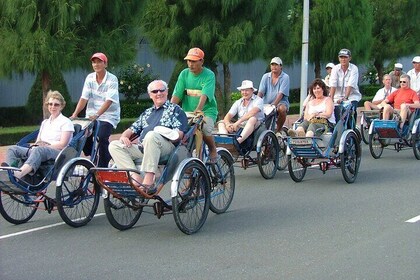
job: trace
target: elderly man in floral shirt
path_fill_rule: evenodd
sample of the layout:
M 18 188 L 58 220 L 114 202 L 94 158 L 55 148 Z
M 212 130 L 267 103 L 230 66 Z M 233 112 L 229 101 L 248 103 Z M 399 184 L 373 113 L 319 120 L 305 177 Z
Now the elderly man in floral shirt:
M 111 155 L 118 168 L 127 169 L 136 169 L 135 161 L 141 158 L 142 162 L 140 170 L 143 174 L 143 176 L 133 172 L 131 175 L 134 182 L 146 192 L 153 193 L 157 190 L 154 184 L 155 174 L 158 168 L 158 163 L 160 158 L 170 155 L 187 130 L 187 125 L 188 121 L 185 113 L 179 106 L 168 101 L 168 90 L 167 83 L 161 80 L 154 80 L 148 86 L 148 93 L 154 104 L 151 108 L 146 109 L 132 125 L 126 130 L 122 134 L 119 140 L 111 142 L 109 149 Z M 138 144 L 133 144 L 132 139 L 134 135 L 138 135 Z

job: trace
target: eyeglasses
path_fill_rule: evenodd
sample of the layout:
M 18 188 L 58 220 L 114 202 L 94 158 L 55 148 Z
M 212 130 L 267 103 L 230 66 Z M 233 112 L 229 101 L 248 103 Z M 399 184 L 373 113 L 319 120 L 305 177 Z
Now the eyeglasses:
M 400 81 L 400 84 L 403 84 L 404 82 L 404 84 L 408 82 L 406 81 Z
M 156 93 L 161 92 L 162 93 L 166 91 L 166 89 L 158 89 L 154 90 L 149 91 L 154 94 L 158 94 Z
M 48 106 L 58 107 L 62 105 L 58 103 L 47 103 Z

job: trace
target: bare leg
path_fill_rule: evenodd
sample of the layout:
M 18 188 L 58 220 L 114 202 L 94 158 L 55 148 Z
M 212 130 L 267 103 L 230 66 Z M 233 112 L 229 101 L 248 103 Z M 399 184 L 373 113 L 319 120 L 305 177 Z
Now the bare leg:
M 32 166 L 28 165 L 29 164 L 25 164 L 19 169 L 22 171 L 15 171 L 14 173 L 15 177 L 20 179 L 21 178 L 29 173 L 33 170 Z
M 391 105 L 387 104 L 385 106 L 384 104 L 383 111 L 383 119 L 385 120 L 389 120 L 391 117 L 394 111 Z
M 254 131 L 257 124 L 257 120 L 255 117 L 251 117 L 247 122 L 241 133 L 241 134 L 237 141 L 240 143 L 244 142 L 253 132 Z
M 216 145 L 214 139 L 214 137 L 212 135 L 208 136 L 203 135 L 203 139 L 207 146 L 208 146 L 209 150 L 210 158 L 213 159 L 217 158 L 217 150 Z
M 281 104 L 279 106 L 278 104 L 277 111 L 278 116 L 277 123 L 277 131 L 275 132 L 281 132 L 283 126 L 285 122 L 287 114 L 287 109 L 285 105 Z
M 219 122 L 218 125 L 218 132 L 221 134 L 228 134 L 228 132 L 226 128 L 226 126 L 224 122 Z
M 404 125 L 404 124 L 407 119 L 409 115 L 410 110 L 409 109 L 406 105 L 407 104 L 402 104 L 401 106 L 400 115 L 401 119 L 400 128 L 402 129 Z

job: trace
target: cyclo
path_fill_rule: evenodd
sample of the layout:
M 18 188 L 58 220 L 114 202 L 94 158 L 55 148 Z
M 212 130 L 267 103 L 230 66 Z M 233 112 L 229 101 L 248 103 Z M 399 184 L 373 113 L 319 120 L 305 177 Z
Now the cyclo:
M 270 179 L 274 177 L 279 166 L 279 162 L 284 160 L 285 153 L 283 149 L 280 153 L 281 147 L 277 138 L 272 129 L 273 129 L 276 123 L 276 109 L 274 105 L 270 105 L 266 104 L 264 108 L 265 119 L 249 137 L 239 149 L 235 147 L 233 143 L 234 139 L 240 134 L 241 130 L 234 134 L 225 134 L 213 133 L 216 145 L 225 147 L 233 153 L 235 161 L 240 160 L 242 169 L 246 169 L 252 166 L 257 165 L 262 176 L 266 179 Z M 281 152 L 283 156 L 279 156 Z M 254 151 L 256 152 L 256 158 L 255 156 Z
M 91 153 L 91 160 L 87 161 L 82 164 L 76 164 L 72 159 L 80 155 L 87 137 L 90 133 L 94 133 L 94 139 L 97 139 L 99 125 L 94 126 L 94 123 L 88 119 L 74 119 L 73 122 L 75 130 L 72 141 L 69 146 L 62 150 L 56 159 L 45 162 L 43 162 L 35 174 L 26 176 L 21 179 L 15 177 L 13 172 L 20 169 L 17 167 L 0 167 L 0 214 L 9 222 L 15 224 L 21 224 L 30 220 L 34 215 L 38 209 L 43 209 L 50 213 L 57 208 L 62 219 L 69 225 L 73 227 L 79 227 L 85 225 L 91 220 L 95 213 L 99 203 L 100 195 L 99 189 L 92 183 L 92 178 L 86 175 L 88 169 L 94 166 L 97 152 L 97 143 L 94 143 Z M 30 147 L 32 142 L 36 139 L 39 129 L 22 138 L 16 145 Z M 48 186 L 56 180 L 55 199 L 47 191 Z M 41 202 L 44 207 L 40 206 Z
M 374 119 L 369 130 L 369 149 L 372 156 L 376 159 L 380 158 L 385 148 L 392 145 L 392 148 L 387 148 L 396 150 L 398 152 L 402 150 L 412 148 L 416 159 L 420 160 L 420 134 L 419 130 L 420 114 L 420 109 L 416 109 L 414 111 L 404 125 L 402 131 L 399 129 L 400 119 L 399 114 L 394 114 L 393 120 L 386 120 Z
M 324 173 L 333 167 L 341 169 L 344 180 L 348 183 L 352 183 L 356 180 L 361 160 L 361 148 L 359 136 L 355 130 L 354 110 L 349 101 L 341 104 L 341 115 L 339 120 L 332 131 L 326 131 L 319 137 L 289 137 L 287 141 L 288 145 L 287 152 L 289 173 L 292 179 L 296 182 L 301 182 L 305 175 L 308 167 L 319 166 L 320 170 Z
M 138 169 L 92 168 L 88 171 L 95 177 L 95 183 L 104 190 L 104 207 L 107 218 L 111 225 L 120 230 L 129 229 L 137 223 L 145 207 L 151 207 L 157 218 L 161 218 L 164 214 L 172 212 L 176 224 L 181 231 L 186 234 L 192 234 L 198 231 L 206 221 L 209 209 L 217 214 L 224 213 L 229 207 L 233 199 L 235 187 L 235 179 L 232 156 L 226 149 L 218 148 L 219 157 L 216 163 L 212 164 L 207 163 L 208 152 L 202 141 L 201 127 L 203 123 L 203 116 L 199 115 L 189 119 L 190 128 L 179 144 L 168 158 L 161 158 L 159 164 L 161 168 L 161 174 L 156 180 L 157 191 L 153 194 L 149 194 L 134 185 L 130 173 L 139 173 Z M 166 199 L 160 195 L 162 188 L 170 182 L 170 198 Z M 194 152 L 198 157 L 193 157 Z M 153 203 L 149 203 L 152 199 Z
M 374 119 L 381 119 L 381 110 L 362 110 L 361 112 L 360 125 L 361 136 L 363 141 L 365 144 L 369 144 L 369 131 L 371 124 Z

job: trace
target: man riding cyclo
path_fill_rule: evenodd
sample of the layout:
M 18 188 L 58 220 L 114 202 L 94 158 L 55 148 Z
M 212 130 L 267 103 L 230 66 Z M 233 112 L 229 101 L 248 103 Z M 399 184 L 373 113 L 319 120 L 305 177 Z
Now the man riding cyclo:
M 383 119 L 386 120 L 392 119 L 395 113 L 399 115 L 400 119 L 399 129 L 403 136 L 408 132 L 408 126 L 403 130 L 406 120 L 408 120 L 416 108 L 420 108 L 420 104 L 419 97 L 415 91 L 410 88 L 410 76 L 406 74 L 401 75 L 400 82 L 401 87 L 390 95 L 383 101 L 378 106 L 379 108 L 383 108 Z M 393 106 L 390 105 L 393 104 Z

